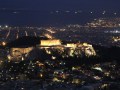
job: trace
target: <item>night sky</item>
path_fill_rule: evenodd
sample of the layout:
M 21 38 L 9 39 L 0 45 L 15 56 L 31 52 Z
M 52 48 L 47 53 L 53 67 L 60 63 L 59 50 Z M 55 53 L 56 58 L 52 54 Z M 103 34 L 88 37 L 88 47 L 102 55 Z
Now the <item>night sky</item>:
M 26 9 L 33 9 L 37 10 L 35 9 L 42 10 L 58 10 L 56 9 L 63 10 L 73 10 L 77 9 L 86 10 L 99 10 L 118 11 L 120 8 L 120 0 L 0 0 L 0 8 L 4 8 L 17 9 L 21 9 L 19 8 Z
M 83 23 L 83 24 L 95 18 L 106 17 L 112 17 L 116 16 L 119 17 L 120 13 L 120 0 L 0 0 L 0 24 L 2 25 L 6 24 L 11 25 L 42 25 L 51 24 L 55 25 L 73 24 L 79 24 Z M 56 10 L 63 12 L 68 10 L 72 12 L 71 13 L 65 14 L 64 13 L 60 14 L 49 14 L 52 12 L 58 11 Z M 78 15 L 73 12 L 78 11 L 80 10 L 84 12 L 83 13 Z M 104 11 L 106 11 L 106 14 L 104 15 L 101 13 Z M 95 13 L 91 14 L 90 13 L 91 11 Z M 117 13 L 117 15 L 114 15 L 114 13 Z M 19 13 L 14 13 L 14 12 L 18 12 Z

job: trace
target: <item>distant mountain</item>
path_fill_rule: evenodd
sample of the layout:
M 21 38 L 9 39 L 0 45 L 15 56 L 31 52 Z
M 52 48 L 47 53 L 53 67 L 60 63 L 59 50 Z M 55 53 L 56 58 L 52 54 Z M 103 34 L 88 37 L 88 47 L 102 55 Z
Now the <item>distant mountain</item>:
M 29 36 L 25 36 L 20 38 L 19 38 L 13 41 L 9 42 L 6 46 L 10 48 L 13 47 L 27 47 L 34 46 L 38 44 L 40 44 L 40 40 L 45 40 L 49 38 L 43 37 L 35 37 Z

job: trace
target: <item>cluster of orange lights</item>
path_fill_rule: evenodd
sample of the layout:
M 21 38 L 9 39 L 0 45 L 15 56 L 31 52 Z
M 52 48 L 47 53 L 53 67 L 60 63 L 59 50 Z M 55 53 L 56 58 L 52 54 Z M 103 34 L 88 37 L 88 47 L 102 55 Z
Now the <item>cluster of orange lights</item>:
M 2 42 L 1 44 L 0 42 L 0 45 L 5 46 L 6 46 L 6 42 Z
M 50 39 L 54 39 L 53 38 L 50 34 L 47 34 L 43 35 Z
M 40 61 L 36 61 L 36 64 L 40 67 L 44 66 L 44 64 L 39 62 Z

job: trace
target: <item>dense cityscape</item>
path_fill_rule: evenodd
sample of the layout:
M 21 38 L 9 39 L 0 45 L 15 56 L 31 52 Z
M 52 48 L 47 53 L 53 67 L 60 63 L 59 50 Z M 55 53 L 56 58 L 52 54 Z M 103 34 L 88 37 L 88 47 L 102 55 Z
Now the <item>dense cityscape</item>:
M 0 31 L 0 38 L 1 36 L 0 43 L 1 47 L 0 52 L 1 50 L 0 59 L 0 73 L 1 71 L 0 77 L 1 83 L 0 88 L 7 90 L 11 87 L 11 90 L 27 90 L 31 88 L 33 90 L 45 89 L 49 90 L 54 89 L 58 89 L 64 90 L 62 89 L 82 90 L 86 89 L 91 90 L 116 90 L 120 89 L 119 82 L 120 71 L 118 61 L 119 63 L 119 55 L 115 55 L 118 57 L 107 58 L 103 56 L 99 53 L 100 49 L 99 49 L 94 46 L 100 46 L 108 48 L 109 47 L 116 47 L 120 50 L 120 44 L 119 35 L 120 31 L 119 18 L 107 19 L 100 19 L 92 21 L 91 23 L 88 23 L 83 26 L 78 24 L 72 25 L 72 24 L 61 27 L 11 27 L 7 25 L 3 26 L 1 24 Z M 116 54 L 120 52 L 115 51 Z M 100 40 L 103 38 L 105 40 Z M 106 53 L 102 52 L 103 54 Z
M 64 41 L 74 41 L 87 42 L 92 44 L 96 44 L 106 46 L 120 46 L 120 36 L 119 38 L 120 32 L 120 18 L 99 18 L 97 19 L 92 20 L 94 21 L 89 22 L 84 25 L 76 24 L 71 24 L 63 26 L 55 27 L 56 26 L 34 27 L 29 26 L 25 27 L 11 27 L 7 25 L 1 25 L 0 28 L 1 29 L 0 32 L 1 32 L 0 34 L 1 40 L 0 38 L 1 43 L 4 42 L 8 42 L 19 38 L 23 36 L 35 36 L 35 37 L 43 35 L 49 38 L 55 38 L 60 39 Z M 64 34 L 65 33 L 67 34 Z

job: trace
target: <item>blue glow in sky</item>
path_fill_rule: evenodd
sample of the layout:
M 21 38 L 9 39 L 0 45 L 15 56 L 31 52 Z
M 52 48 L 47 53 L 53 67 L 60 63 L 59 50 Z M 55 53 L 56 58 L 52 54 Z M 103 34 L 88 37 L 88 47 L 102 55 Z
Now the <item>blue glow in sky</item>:
M 56 9 L 63 10 L 73 10 L 77 9 L 88 10 L 105 10 L 103 9 L 107 10 L 118 11 L 120 8 L 120 0 L 0 0 L 0 8 L 13 8 L 11 9 L 20 8 L 34 9 L 45 10 L 58 10 Z

